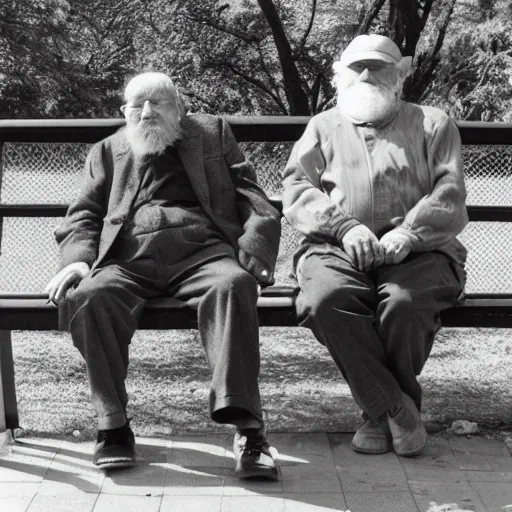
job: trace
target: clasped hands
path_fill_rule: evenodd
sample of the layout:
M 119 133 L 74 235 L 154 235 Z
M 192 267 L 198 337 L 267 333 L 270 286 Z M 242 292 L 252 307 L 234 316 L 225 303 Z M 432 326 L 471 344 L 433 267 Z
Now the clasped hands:
M 411 240 L 403 233 L 394 229 L 387 233 L 379 240 L 369 228 L 361 224 L 350 229 L 344 236 L 342 240 L 343 249 L 352 260 L 355 267 L 362 271 L 367 271 L 385 264 L 397 264 L 404 260 L 411 250 L 412 246 Z

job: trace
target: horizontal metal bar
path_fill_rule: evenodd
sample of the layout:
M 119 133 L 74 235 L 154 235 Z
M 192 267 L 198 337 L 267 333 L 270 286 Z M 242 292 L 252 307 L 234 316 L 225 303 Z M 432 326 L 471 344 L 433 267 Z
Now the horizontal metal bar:
M 447 309 L 441 313 L 442 325 L 446 327 L 512 327 L 512 298 L 498 298 L 491 299 L 468 298 L 465 302 L 458 306 Z M 58 326 L 58 308 L 52 305 L 46 305 L 46 298 L 22 298 L 18 297 L 10 299 L 0 295 L 0 330 L 56 330 Z M 180 329 L 197 328 L 197 312 L 191 308 L 171 306 L 167 305 L 165 298 L 154 301 L 150 301 L 144 310 L 139 325 L 139 329 Z M 282 297 L 264 297 L 259 300 L 258 309 L 259 322 L 261 326 L 298 326 L 294 302 L 294 298 L 289 294 Z M 296 293 L 291 288 L 290 293 Z
M 124 118 L 110 118 L 106 119 L 36 119 L 14 120 L 0 120 L 0 142 L 75 142 L 94 143 L 113 133 L 125 124 Z M 306 116 L 226 116 L 238 141 L 258 141 L 276 142 L 295 141 L 301 136 L 310 118 Z M 463 144 L 471 145 L 478 144 L 503 144 L 508 145 L 512 144 L 512 123 L 492 123 L 468 121 L 456 121 Z
M 0 204 L 0 217 L 61 217 L 65 216 L 68 206 L 65 204 Z
M 502 206 L 469 206 L 467 207 L 469 219 L 472 222 L 512 222 L 512 207 Z
M 63 217 L 66 213 L 68 205 L 64 204 L 0 204 L 0 218 L 5 217 Z M 470 221 L 475 222 L 512 222 L 512 207 L 500 206 L 470 206 L 467 208 Z M 271 202 L 281 213 L 282 205 L 280 198 L 276 197 L 272 197 Z

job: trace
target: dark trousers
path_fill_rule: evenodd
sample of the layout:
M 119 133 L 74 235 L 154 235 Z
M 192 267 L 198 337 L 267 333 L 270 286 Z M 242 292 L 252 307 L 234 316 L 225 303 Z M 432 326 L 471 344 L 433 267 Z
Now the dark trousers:
M 127 263 L 111 263 L 90 273 L 68 297 L 67 304 L 71 311 L 70 329 L 74 343 L 86 361 L 93 403 L 97 413 L 99 430 L 121 427 L 126 421 L 126 407 L 128 399 L 125 384 L 129 359 L 129 344 L 146 301 L 152 297 L 168 295 L 184 301 L 197 309 L 199 330 L 209 365 L 213 373 L 210 396 L 210 415 L 215 422 L 236 424 L 239 428 L 263 426 L 258 381 L 260 363 L 257 310 L 257 282 L 232 257 L 222 257 L 202 264 L 188 271 L 176 273 L 176 267 L 158 265 L 152 258 L 143 258 Z
M 440 311 L 454 303 L 462 290 L 462 283 L 448 258 L 443 253 L 433 252 L 412 254 L 398 265 L 387 265 L 366 273 L 359 271 L 352 266 L 347 256 L 341 249 L 333 247 L 330 252 L 306 254 L 297 272 L 301 290 L 296 303 L 300 324 L 311 329 L 319 341 L 326 346 L 349 386 L 356 403 L 369 417 L 376 418 L 392 407 L 400 404 L 402 391 L 411 397 L 420 410 L 421 404 L 421 388 L 417 379 L 430 353 L 435 335 L 440 327 Z

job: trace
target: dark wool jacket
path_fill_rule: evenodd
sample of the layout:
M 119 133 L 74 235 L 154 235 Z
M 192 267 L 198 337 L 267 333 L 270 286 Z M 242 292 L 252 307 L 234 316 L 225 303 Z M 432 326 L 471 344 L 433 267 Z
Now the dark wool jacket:
M 183 124 L 186 136 L 177 148 L 193 188 L 204 210 L 235 250 L 239 248 L 261 260 L 270 271 L 274 271 L 278 250 L 280 234 L 280 216 L 258 184 L 254 170 L 242 154 L 227 122 L 219 117 L 199 114 L 185 117 Z M 139 168 L 122 129 L 93 146 L 86 160 L 83 185 L 79 196 L 70 206 L 63 222 L 55 231 L 56 239 L 60 246 L 62 267 L 81 260 L 96 268 L 105 260 L 108 252 L 129 215 L 141 178 L 138 174 Z

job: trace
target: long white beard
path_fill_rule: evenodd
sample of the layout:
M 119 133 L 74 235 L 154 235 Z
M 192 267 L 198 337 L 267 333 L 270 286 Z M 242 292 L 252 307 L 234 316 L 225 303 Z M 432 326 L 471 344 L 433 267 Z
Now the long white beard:
M 167 147 L 172 146 L 184 135 L 179 120 L 175 122 L 166 121 L 162 119 L 155 122 L 140 122 L 136 124 L 127 124 L 126 129 L 126 136 L 134 154 L 138 157 L 150 154 L 160 154 L 164 152 Z
M 337 105 L 341 112 L 353 121 L 357 123 L 374 123 L 378 124 L 394 117 L 399 107 L 399 90 L 379 86 L 364 82 L 359 82 L 338 93 Z

